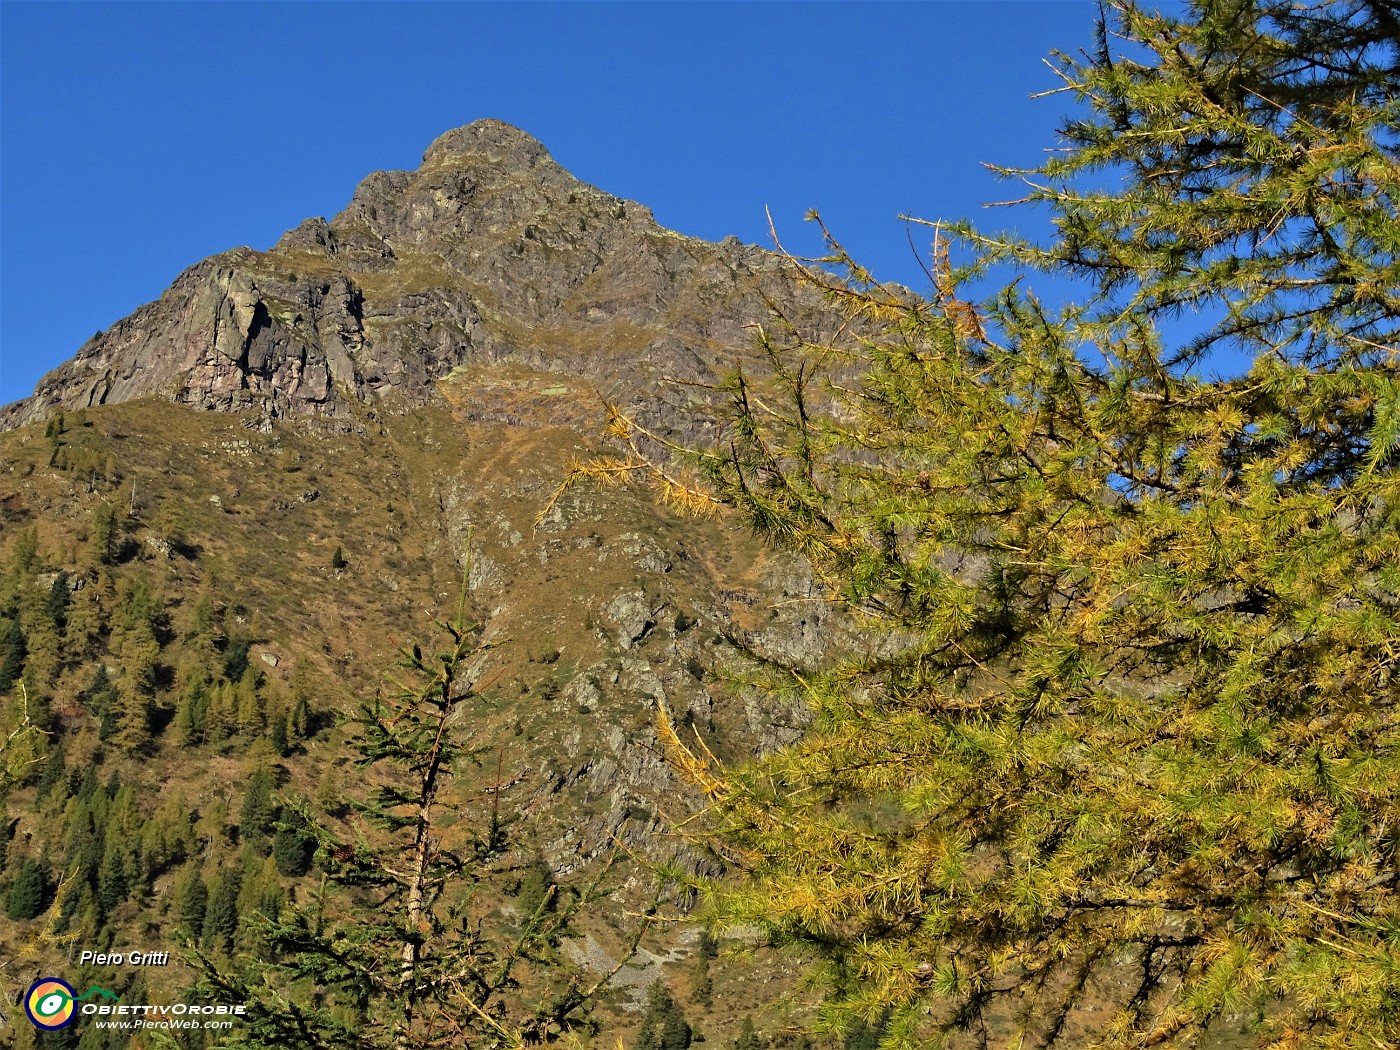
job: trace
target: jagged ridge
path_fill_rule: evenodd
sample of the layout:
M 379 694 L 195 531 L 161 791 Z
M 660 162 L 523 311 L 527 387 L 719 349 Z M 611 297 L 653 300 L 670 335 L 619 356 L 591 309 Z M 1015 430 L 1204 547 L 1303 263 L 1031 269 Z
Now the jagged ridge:
M 155 396 L 203 410 L 254 412 L 254 425 L 266 428 L 281 415 L 307 415 L 348 419 L 353 402 L 398 412 L 438 399 L 435 383 L 465 364 L 507 361 L 586 378 L 604 394 L 674 427 L 694 397 L 660 385 L 661 377 L 700 381 L 750 342 L 743 326 L 766 319 L 766 300 L 808 299 L 784 279 L 781 260 L 732 237 L 717 245 L 660 228 L 647 208 L 609 195 L 574 178 L 532 136 L 498 120 L 484 120 L 445 133 L 428 148 L 417 171 L 376 172 L 362 181 L 347 207 L 332 220 L 306 219 L 265 253 L 242 247 L 208 258 L 182 273 L 164 295 L 85 343 L 72 360 L 44 377 L 33 396 L 0 410 L 0 430 L 41 420 L 60 407 L 72 409 Z

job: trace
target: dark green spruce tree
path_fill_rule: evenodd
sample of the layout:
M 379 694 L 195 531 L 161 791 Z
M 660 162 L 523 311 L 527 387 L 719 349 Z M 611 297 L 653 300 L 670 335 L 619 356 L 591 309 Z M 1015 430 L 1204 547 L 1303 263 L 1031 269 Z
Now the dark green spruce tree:
M 283 807 L 278 810 L 275 832 L 272 843 L 272 853 L 277 869 L 283 876 L 294 877 L 305 875 L 310 869 L 316 842 L 307 830 L 304 818 L 293 808 Z
M 47 865 L 40 861 L 26 857 L 19 865 L 7 893 L 5 905 L 5 915 L 12 920 L 27 920 L 39 916 L 47 905 L 49 882 Z
M 665 983 L 658 979 L 650 985 L 638 1033 L 633 1050 L 687 1050 L 692 1041 L 692 1028 Z

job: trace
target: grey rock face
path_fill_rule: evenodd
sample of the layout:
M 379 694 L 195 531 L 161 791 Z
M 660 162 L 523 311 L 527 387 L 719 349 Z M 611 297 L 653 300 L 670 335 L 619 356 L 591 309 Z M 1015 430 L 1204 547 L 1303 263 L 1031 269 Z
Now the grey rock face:
M 630 591 L 617 596 L 603 608 L 603 617 L 620 649 L 629 649 L 642 639 L 655 626 L 654 613 L 651 603 L 646 594 L 640 591 Z
M 263 253 L 242 247 L 205 260 L 181 274 L 164 295 L 82 346 L 73 359 L 42 379 L 33 397 L 0 409 L 0 430 L 40 420 L 60 407 L 72 409 L 156 395 L 203 410 L 249 412 L 264 427 L 284 415 L 347 417 L 356 403 L 396 412 L 441 399 L 437 383 L 464 365 L 509 362 L 574 376 L 666 432 L 698 435 L 695 396 L 664 380 L 704 380 L 749 348 L 747 325 L 768 318 L 764 294 L 801 309 L 777 259 L 730 237 L 717 246 L 658 227 L 647 209 L 584 184 L 560 167 L 537 140 L 501 121 L 485 120 L 447 132 L 431 144 L 416 172 L 380 172 L 363 179 L 346 208 L 331 220 L 307 219 Z
M 255 268 L 256 252 L 240 249 L 211 258 L 184 272 L 159 301 L 145 306 L 83 346 L 73 360 L 43 378 L 34 397 L 7 407 L 0 416 L 5 429 L 43 418 L 57 408 L 80 408 L 155 395 L 205 410 L 242 411 L 260 406 L 270 417 L 288 413 L 335 414 L 339 390 L 361 396 L 365 385 L 356 358 L 364 348 L 362 296 L 350 280 L 337 274 L 315 282 L 292 283 Z

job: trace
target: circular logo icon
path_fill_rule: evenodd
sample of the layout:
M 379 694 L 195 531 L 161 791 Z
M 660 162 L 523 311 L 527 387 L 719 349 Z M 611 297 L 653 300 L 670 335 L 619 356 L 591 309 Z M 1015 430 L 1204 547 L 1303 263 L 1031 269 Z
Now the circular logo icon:
M 41 979 L 31 986 L 24 1000 L 26 1013 L 36 1027 L 46 1030 L 57 1030 L 66 1027 L 73 1022 L 76 1013 L 74 989 L 63 980 L 49 977 Z

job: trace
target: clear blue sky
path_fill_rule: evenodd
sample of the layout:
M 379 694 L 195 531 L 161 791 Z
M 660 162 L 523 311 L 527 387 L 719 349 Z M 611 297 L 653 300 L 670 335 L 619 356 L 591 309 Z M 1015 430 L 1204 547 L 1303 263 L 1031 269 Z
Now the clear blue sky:
M 1070 104 L 1065 96 L 1028 100 L 1058 82 L 1041 60 L 1053 49 L 1076 51 L 1090 40 L 1094 6 L 1089 0 L 952 0 L 924 3 L 73 3 L 2 0 L 0 15 L 0 404 L 28 395 L 40 375 L 69 357 L 84 340 L 158 295 L 188 264 L 239 244 L 265 249 L 300 219 L 340 211 L 360 179 L 373 170 L 416 167 L 427 144 L 445 130 L 484 117 L 502 118 L 536 135 L 575 176 L 652 208 L 659 222 L 690 235 L 768 243 L 764 206 L 769 205 L 790 248 L 810 248 L 801 217 L 812 206 L 880 277 L 923 287 L 898 214 L 953 218 L 976 215 L 984 202 L 1016 195 L 981 168 L 982 162 L 1035 165 Z M 983 218 L 987 225 L 1035 230 L 1035 215 L 998 209 Z

